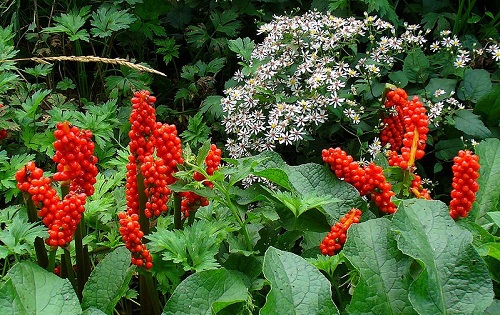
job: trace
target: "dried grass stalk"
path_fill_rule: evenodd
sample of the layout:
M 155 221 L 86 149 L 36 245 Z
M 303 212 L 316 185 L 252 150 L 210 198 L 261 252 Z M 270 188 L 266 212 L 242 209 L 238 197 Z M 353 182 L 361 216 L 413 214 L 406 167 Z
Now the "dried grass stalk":
M 156 70 L 147 67 L 142 65 L 133 63 L 125 59 L 119 58 L 106 58 L 94 56 L 58 56 L 56 57 L 36 57 L 15 59 L 7 60 L 3 60 L 3 62 L 8 61 L 14 62 L 25 61 L 34 61 L 40 63 L 49 63 L 49 61 L 65 61 L 86 62 L 90 62 L 105 63 L 124 66 L 141 71 L 146 72 L 157 74 L 166 77 L 166 74 Z

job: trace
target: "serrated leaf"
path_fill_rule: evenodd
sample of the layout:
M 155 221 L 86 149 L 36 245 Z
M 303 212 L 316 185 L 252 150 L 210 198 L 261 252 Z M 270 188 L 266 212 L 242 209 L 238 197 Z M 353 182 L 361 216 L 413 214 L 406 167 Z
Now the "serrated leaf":
M 352 225 L 348 231 L 348 236 L 343 251 L 344 255 L 356 269 L 359 273 L 359 281 L 356 285 L 348 309 L 350 314 L 417 314 L 408 298 L 409 287 L 413 280 L 410 273 L 410 269 L 413 259 L 405 255 L 399 250 L 391 228 L 391 222 L 385 218 L 380 218 Z
M 202 147 L 200 148 L 196 158 L 196 162 L 198 166 L 203 166 L 206 158 L 210 150 L 211 146 L 210 140 L 206 139 L 208 140 L 204 141 Z
M 426 81 L 428 77 L 430 68 L 430 64 L 427 58 L 424 53 L 421 49 L 415 49 L 417 50 L 410 51 L 405 59 L 404 58 L 403 70 L 407 77 L 410 82 L 415 83 L 421 83 Z
M 476 201 L 473 205 L 473 209 L 468 215 L 480 224 L 486 223 L 488 220 L 484 217 L 488 212 L 495 211 L 500 211 L 500 190 L 497 188 L 500 187 L 500 140 L 492 138 L 482 141 L 477 145 L 475 150 L 479 158 L 480 170 L 479 168 L 480 177 L 478 178 L 479 190 L 476 196 Z
M 279 250 L 273 247 L 269 247 L 264 256 L 263 269 L 264 276 L 270 283 L 271 289 L 266 298 L 266 302 L 260 312 L 261 315 L 288 314 L 303 315 L 318 314 L 327 315 L 340 313 L 331 298 L 331 284 L 315 267 L 299 256 L 289 252 Z
M 82 313 L 78 298 L 75 293 L 71 284 L 67 279 L 62 279 L 29 261 L 25 261 L 17 264 L 11 268 L 6 276 L 8 280 L 0 289 L 0 308 L 4 314 L 73 314 L 77 315 Z
M 242 39 L 238 38 L 234 40 L 229 40 L 228 43 L 228 48 L 232 51 L 236 53 L 242 60 L 246 61 L 250 61 L 252 52 L 255 46 L 255 44 L 250 38 L 246 37 Z
M 467 68 L 464 73 L 464 78 L 462 82 L 461 82 L 457 91 L 457 97 L 463 100 L 468 100 L 474 103 L 477 103 L 479 99 L 485 95 L 490 91 L 492 87 L 492 83 L 490 78 L 490 74 L 487 70 L 483 69 L 473 69 Z
M 111 253 L 106 256 L 96 267 L 92 272 L 83 290 L 82 308 L 87 309 L 93 307 L 101 310 L 107 314 L 113 314 L 113 311 L 119 299 L 123 297 L 128 289 L 131 278 L 135 268 L 130 264 L 130 252 L 124 247 L 118 247 Z
M 455 123 L 454 127 L 468 135 L 479 138 L 479 139 L 483 139 L 487 138 L 491 136 L 491 132 L 484 124 L 481 120 L 479 116 L 472 113 L 471 111 L 463 109 L 458 111 L 453 117 Z
M 225 10 L 221 13 L 213 12 L 210 17 L 212 23 L 214 27 L 216 32 L 222 33 L 230 37 L 235 36 L 237 32 L 241 26 L 241 22 L 237 20 L 238 15 L 235 11 L 230 9 L 231 10 Z
M 65 77 L 65 78 L 57 83 L 56 89 L 62 90 L 64 91 L 69 89 L 73 89 L 76 87 L 73 81 L 69 78 Z
M 136 19 L 133 15 L 127 12 L 127 10 L 118 10 L 114 7 L 104 7 L 102 6 L 96 10 L 96 12 L 92 13 L 91 25 L 94 26 L 91 30 L 92 35 L 102 38 L 110 37 L 114 32 L 125 29 L 129 28 L 130 26 Z
M 18 75 L 5 71 L 7 69 L 4 69 L 0 68 L 1 73 L 0 74 L 0 93 L 4 93 L 8 91 L 9 90 L 14 88 L 14 83 L 17 81 Z M 1 54 L 0 58 L 2 58 Z
M 209 34 L 208 34 L 204 25 L 200 27 L 191 25 L 187 28 L 186 35 L 186 39 L 187 43 L 192 44 L 194 48 L 201 48 L 210 38 Z
M 187 129 L 180 134 L 180 136 L 183 140 L 188 142 L 196 146 L 197 145 L 206 141 L 210 133 L 210 130 L 204 121 L 202 113 L 198 112 L 197 114 L 189 118 L 188 123 Z M 210 146 L 208 148 L 203 159 L 205 158 L 208 153 Z M 197 164 L 200 165 L 203 161 Z
M 215 314 L 231 304 L 246 302 L 250 298 L 248 290 L 250 282 L 244 274 L 237 271 L 222 269 L 209 270 L 195 273 L 187 278 L 179 284 L 166 304 L 163 311 L 162 315 L 210 315 Z
M 187 226 L 184 230 L 159 230 L 146 237 L 151 241 L 148 245 L 151 252 L 161 254 L 163 260 L 168 261 L 172 261 L 177 264 L 180 264 L 185 271 L 194 271 L 198 272 L 204 270 L 213 269 L 219 266 L 214 256 L 218 253 L 219 246 L 228 233 L 236 230 L 226 222 L 218 221 L 207 222 L 202 220 L 194 222 L 191 226 Z
M 471 314 L 483 312 L 491 303 L 494 294 L 491 279 L 485 263 L 472 246 L 472 237 L 471 233 L 458 227 L 449 215 L 448 208 L 443 202 L 412 199 L 402 202 L 393 218 L 393 224 L 399 249 L 419 262 L 422 271 L 410 286 L 409 297 L 416 311 L 422 314 Z
M 167 64 L 174 58 L 178 58 L 179 56 L 179 51 L 180 45 L 177 45 L 175 39 L 173 38 L 165 38 L 167 39 L 163 39 L 155 41 L 155 44 L 160 47 L 155 51 L 158 53 L 163 55 L 163 59 L 166 65 Z
M 210 61 L 207 65 L 206 70 L 204 73 L 200 73 L 200 75 L 205 75 L 209 73 L 216 75 L 224 66 L 226 59 L 226 58 L 221 57 L 223 58 L 216 58 Z
M 496 85 L 490 92 L 482 96 L 479 100 L 474 109 L 474 112 L 481 114 L 483 118 L 487 123 L 488 125 L 493 126 L 499 126 L 500 122 L 500 85 Z
M 53 18 L 56 25 L 52 27 L 43 28 L 42 32 L 53 33 L 66 33 L 69 37 L 70 41 L 82 40 L 88 42 L 89 40 L 89 34 L 85 29 L 81 29 L 84 25 L 86 21 L 86 14 L 84 14 L 88 8 L 84 6 L 79 13 L 74 12 L 67 14 L 61 14 L 61 16 L 56 16 Z
M 203 101 L 199 110 L 200 114 L 209 113 L 212 117 L 217 118 L 221 118 L 223 114 L 222 106 L 221 105 L 221 101 L 222 97 L 218 95 L 212 95 L 210 96 L 209 96 Z

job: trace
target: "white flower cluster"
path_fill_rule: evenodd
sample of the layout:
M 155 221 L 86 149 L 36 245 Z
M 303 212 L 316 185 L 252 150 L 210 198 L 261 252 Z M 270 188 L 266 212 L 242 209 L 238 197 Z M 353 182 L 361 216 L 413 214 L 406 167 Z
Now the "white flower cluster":
M 401 54 L 417 47 L 422 47 L 426 42 L 425 36 L 429 31 L 420 29 L 419 25 L 406 25 L 403 34 L 397 36 L 393 25 L 377 17 L 365 15 L 364 19 L 342 18 L 316 12 L 308 12 L 301 16 L 276 16 L 273 22 L 263 25 L 258 32 L 267 34 L 262 43 L 255 46 L 248 65 L 234 74 L 234 85 L 224 91 L 225 96 L 221 102 L 224 114 L 222 123 L 229 137 L 226 146 L 231 157 L 240 157 L 267 150 L 272 150 L 278 145 L 291 145 L 310 137 L 317 127 L 333 117 L 340 123 L 359 124 L 368 111 L 363 107 L 363 98 L 356 93 L 356 86 L 362 84 L 366 85 L 390 71 L 396 61 L 401 59 Z M 457 54 L 456 67 L 462 66 L 469 62 L 468 52 L 461 50 L 460 41 L 443 33 L 443 39 L 430 45 L 430 50 L 455 47 Z

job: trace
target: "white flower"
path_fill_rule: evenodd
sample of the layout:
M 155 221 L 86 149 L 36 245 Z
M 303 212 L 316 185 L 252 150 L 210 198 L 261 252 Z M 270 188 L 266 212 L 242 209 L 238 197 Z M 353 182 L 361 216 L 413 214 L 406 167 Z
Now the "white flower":
M 434 93 L 434 97 L 437 98 L 442 95 L 446 94 L 446 91 L 442 89 L 437 89 Z

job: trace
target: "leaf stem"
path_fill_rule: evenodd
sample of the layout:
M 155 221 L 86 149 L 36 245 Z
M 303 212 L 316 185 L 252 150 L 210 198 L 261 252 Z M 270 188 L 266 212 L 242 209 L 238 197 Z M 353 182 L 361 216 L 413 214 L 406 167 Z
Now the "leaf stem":
M 174 193 L 174 228 L 177 229 L 182 229 L 181 210 L 181 198 L 179 194 L 180 193 Z
M 140 295 L 141 314 L 148 315 L 157 315 L 161 314 L 161 303 L 160 303 L 151 272 L 144 272 L 139 275 L 139 279 Z
M 36 237 L 34 242 L 35 250 L 37 258 L 38 265 L 43 268 L 47 268 L 49 262 L 48 260 L 47 253 L 44 241 L 41 237 Z M 27 192 L 23 192 L 23 198 L 27 207 L 28 213 L 28 218 L 29 222 L 34 223 L 38 221 L 37 212 L 34 204 L 30 196 Z

